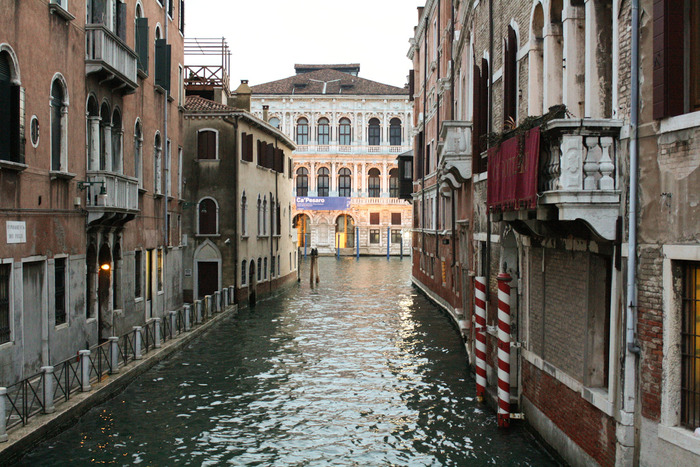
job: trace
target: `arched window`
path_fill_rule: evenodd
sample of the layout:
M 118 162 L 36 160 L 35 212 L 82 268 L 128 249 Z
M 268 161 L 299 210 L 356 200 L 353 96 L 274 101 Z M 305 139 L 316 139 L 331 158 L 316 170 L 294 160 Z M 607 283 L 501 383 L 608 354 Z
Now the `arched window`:
M 318 145 L 325 145 L 329 144 L 330 136 L 330 131 L 329 120 L 326 118 L 321 118 L 318 122 Z
M 101 107 L 100 112 L 99 152 L 100 157 L 99 160 L 99 170 L 105 171 L 111 169 L 111 112 L 108 104 L 104 102 Z
M 380 145 L 381 141 L 381 134 L 380 123 L 377 118 L 373 118 L 369 120 L 368 142 L 370 146 L 376 146 Z
M 267 280 L 268 274 L 268 259 L 266 256 L 264 259 L 264 279 Z
M 154 143 L 154 194 L 161 194 L 162 186 L 161 188 L 162 173 L 161 175 L 162 157 L 162 143 L 160 133 L 157 132 L 155 136 Z
M 261 280 L 262 266 L 262 258 L 258 258 L 257 263 L 257 280 L 259 281 Z
M 244 286 L 246 285 L 247 271 L 247 261 L 244 259 L 241 264 L 241 285 Z
M 142 171 L 142 167 L 143 155 L 142 151 L 143 143 L 143 137 L 141 121 L 137 120 L 135 125 L 134 134 L 134 175 L 138 180 L 138 184 L 139 188 L 143 188 Z
M 392 118 L 390 121 L 390 146 L 400 146 L 402 143 L 402 133 L 401 120 L 398 118 Z
M 198 212 L 198 233 L 201 235 L 213 235 L 218 233 L 218 207 L 215 201 L 210 198 L 206 198 L 199 201 Z
M 198 130 L 198 159 L 206 159 L 211 160 L 218 159 L 217 136 L 217 131 L 209 129 Z
M 351 124 L 349 118 L 341 118 L 339 125 L 339 144 L 348 146 L 351 145 L 352 138 L 351 137 Z
M 19 70 L 13 52 L 7 45 L 0 49 L 0 136 L 0 159 L 15 162 L 23 162 L 23 148 L 21 134 L 20 105 L 21 95 L 19 77 Z
M 87 103 L 87 134 L 88 146 L 87 150 L 88 154 L 88 170 L 98 170 L 100 161 L 100 148 L 99 146 L 101 138 L 100 120 L 98 104 L 95 96 L 91 94 L 88 98 Z
M 395 198 L 399 198 L 399 186 L 398 169 L 394 168 L 389 171 L 390 180 L 389 178 L 390 184 L 390 197 Z
M 111 150 L 112 156 L 112 166 L 111 170 L 116 173 L 123 173 L 123 138 L 122 119 L 120 111 L 115 108 L 112 118 L 111 136 L 112 140 L 111 142 L 112 146 Z
M 342 168 L 338 173 L 339 177 L 338 181 L 339 191 L 339 197 L 351 197 L 351 171 L 346 168 Z
M 269 119 L 268 123 L 272 126 L 279 129 L 280 127 L 280 122 L 279 118 L 275 117 L 273 117 Z
M 308 169 L 302 167 L 297 170 L 296 185 L 296 196 L 308 196 Z
M 241 236 L 247 236 L 247 197 L 244 191 L 241 198 Z
M 318 196 L 321 197 L 329 197 L 329 169 L 325 167 L 321 167 L 318 171 L 318 178 L 317 182 Z
M 67 172 L 67 122 L 68 100 L 65 86 L 60 77 L 55 77 L 52 83 L 51 93 L 51 170 Z
M 302 145 L 308 145 L 308 132 L 309 128 L 308 125 L 308 120 L 303 117 L 297 120 L 297 135 L 296 140 L 297 144 Z
M 504 90 L 503 103 L 504 126 L 508 127 L 515 127 L 517 120 L 517 53 L 518 45 L 515 31 L 512 26 L 508 26 L 508 35 L 505 42 L 503 85 Z
M 381 189 L 380 178 L 380 172 L 377 168 L 373 168 L 369 170 L 368 176 L 369 174 L 368 187 L 368 197 L 379 197 Z
M 266 195 L 263 199 L 262 210 L 262 235 L 267 235 L 268 230 L 267 227 L 267 217 L 268 203 Z
M 258 194 L 257 203 L 257 235 L 260 236 L 262 235 L 262 201 L 259 195 Z

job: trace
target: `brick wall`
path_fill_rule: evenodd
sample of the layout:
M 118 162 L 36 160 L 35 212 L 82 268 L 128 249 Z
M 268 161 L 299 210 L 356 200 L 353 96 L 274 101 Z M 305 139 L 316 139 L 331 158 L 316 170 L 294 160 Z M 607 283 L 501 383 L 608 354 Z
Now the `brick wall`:
M 608 466 L 615 464 L 616 441 L 615 421 L 584 400 L 579 393 L 573 391 L 562 383 L 528 363 L 524 361 L 522 366 L 523 376 L 523 395 L 531 402 L 576 444 L 601 465 Z

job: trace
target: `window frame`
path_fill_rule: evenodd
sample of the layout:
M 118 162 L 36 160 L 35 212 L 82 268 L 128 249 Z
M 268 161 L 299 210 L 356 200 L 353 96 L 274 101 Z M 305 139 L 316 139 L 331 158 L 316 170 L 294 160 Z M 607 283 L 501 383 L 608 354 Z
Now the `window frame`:
M 301 117 L 297 119 L 295 127 L 296 131 L 296 136 L 295 140 L 298 145 L 308 145 L 309 129 L 309 120 L 305 117 Z
M 346 146 L 350 146 L 352 143 L 352 124 L 350 119 L 346 117 L 342 117 L 339 122 L 339 145 Z
M 62 74 L 56 73 L 53 77 L 51 82 L 50 99 L 50 134 L 51 172 L 68 173 L 68 120 L 69 97 L 67 84 Z M 53 132 L 57 129 L 54 125 L 56 107 L 59 114 L 58 119 L 58 155 L 54 154 L 54 145 L 56 136 Z M 54 95 L 54 86 L 58 85 L 62 94 L 60 104 Z
M 328 197 L 330 194 L 330 170 L 326 167 L 320 167 L 317 172 L 317 196 L 322 197 Z
M 209 161 L 215 161 L 219 160 L 219 130 L 212 128 L 202 128 L 197 130 L 197 160 L 200 161 L 206 160 Z M 201 146 L 200 145 L 202 135 L 207 133 L 214 133 L 214 138 L 213 157 L 200 157 Z M 210 151 L 209 143 L 207 143 L 207 149 Z
M 197 204 L 197 236 L 219 236 L 219 205 L 217 201 L 213 197 L 205 196 L 200 199 Z M 210 202 L 214 204 L 215 210 L 213 217 L 207 216 L 209 218 L 209 222 L 213 222 L 214 232 L 202 232 L 202 216 L 201 207 L 207 207 L 201 204 L 206 202 Z M 206 212 L 203 214 L 207 215 L 210 213 Z
M 397 117 L 395 117 L 390 120 L 390 130 L 389 128 L 390 136 L 390 146 L 402 146 L 402 121 Z
M 381 243 L 381 236 L 380 229 L 369 229 L 369 235 L 368 233 L 369 243 L 371 245 L 380 245 Z
M 373 198 L 377 198 L 381 196 L 381 171 L 377 168 L 371 168 L 367 174 L 367 187 L 368 197 Z
M 295 173 L 295 192 L 297 197 L 304 196 L 308 196 L 308 190 L 309 186 L 308 179 L 309 170 L 305 167 L 298 167 Z M 302 183 L 300 187 L 300 180 L 306 181 Z
M 352 191 L 352 173 L 350 169 L 344 167 L 339 170 L 337 175 L 338 177 L 338 197 L 351 197 Z
M 318 120 L 317 132 L 318 136 L 318 145 L 328 145 L 330 142 L 330 123 L 328 119 L 323 117 Z
M 381 137 L 381 123 L 379 119 L 374 117 L 369 120 L 368 125 L 368 146 L 380 146 L 382 138 Z

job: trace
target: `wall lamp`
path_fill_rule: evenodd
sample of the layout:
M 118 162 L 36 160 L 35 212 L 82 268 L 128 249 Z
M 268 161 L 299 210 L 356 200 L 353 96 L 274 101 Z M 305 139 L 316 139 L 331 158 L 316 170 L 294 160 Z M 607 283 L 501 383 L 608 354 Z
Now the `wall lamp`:
M 107 194 L 105 185 L 104 181 L 97 180 L 95 181 L 78 181 L 77 186 L 81 191 L 86 189 L 94 185 L 100 185 L 100 189 L 99 193 L 96 197 L 96 206 L 105 206 L 107 199 Z

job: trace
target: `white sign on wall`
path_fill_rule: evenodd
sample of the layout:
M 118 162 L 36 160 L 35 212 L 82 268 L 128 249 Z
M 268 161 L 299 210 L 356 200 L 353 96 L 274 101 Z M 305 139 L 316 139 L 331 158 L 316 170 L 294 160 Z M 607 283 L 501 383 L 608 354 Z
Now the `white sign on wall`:
M 11 244 L 26 243 L 26 222 L 22 221 L 6 221 L 7 244 Z

